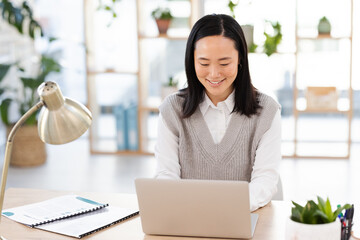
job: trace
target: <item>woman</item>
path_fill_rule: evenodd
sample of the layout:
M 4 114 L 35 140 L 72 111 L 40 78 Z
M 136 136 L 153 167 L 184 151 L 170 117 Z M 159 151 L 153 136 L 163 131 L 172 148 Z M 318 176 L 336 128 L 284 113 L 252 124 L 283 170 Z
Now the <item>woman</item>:
M 185 56 L 185 64 L 188 87 L 166 98 L 160 108 L 158 139 L 155 150 L 155 155 L 158 162 L 156 178 L 190 179 L 237 180 L 249 182 L 251 212 L 267 204 L 275 193 L 278 180 L 278 174 L 277 169 L 281 159 L 280 147 L 281 143 L 281 129 L 280 106 L 273 99 L 254 88 L 252 84 L 249 72 L 246 42 L 240 25 L 230 15 L 206 15 L 196 22 L 188 38 Z

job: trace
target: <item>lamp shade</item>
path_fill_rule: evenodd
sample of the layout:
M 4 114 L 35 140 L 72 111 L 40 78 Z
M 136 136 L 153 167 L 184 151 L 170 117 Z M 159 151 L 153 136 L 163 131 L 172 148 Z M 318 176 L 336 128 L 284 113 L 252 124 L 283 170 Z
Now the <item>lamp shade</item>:
M 45 82 L 39 86 L 38 93 L 44 104 L 40 112 L 38 120 L 38 130 L 40 138 L 43 141 L 50 144 L 62 144 L 70 142 L 81 136 L 88 129 L 91 124 L 92 118 L 90 111 L 85 106 L 78 102 L 64 97 L 63 96 L 58 85 L 54 82 Z

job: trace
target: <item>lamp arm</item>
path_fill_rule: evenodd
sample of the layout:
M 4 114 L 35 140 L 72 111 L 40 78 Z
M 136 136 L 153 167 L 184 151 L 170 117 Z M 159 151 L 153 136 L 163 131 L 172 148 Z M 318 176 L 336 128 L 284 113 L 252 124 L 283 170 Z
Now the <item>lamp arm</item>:
M 1 182 L 0 203 L 0 218 L 1 220 L 2 206 L 3 208 L 4 195 L 6 184 L 8 169 L 11 157 L 12 147 L 14 137 L 17 131 L 28 118 L 39 109 L 43 106 L 44 106 L 44 102 L 40 101 L 35 105 L 28 110 L 18 121 L 14 126 L 10 132 L 8 136 L 5 151 L 5 156 L 4 160 L 3 167 Z

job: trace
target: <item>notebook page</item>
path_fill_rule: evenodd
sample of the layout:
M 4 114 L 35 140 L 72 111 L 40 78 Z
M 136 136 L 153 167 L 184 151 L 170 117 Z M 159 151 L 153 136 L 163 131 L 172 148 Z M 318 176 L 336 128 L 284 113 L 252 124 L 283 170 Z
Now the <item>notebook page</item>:
M 35 226 L 44 223 L 72 216 L 102 208 L 108 205 L 95 202 L 91 200 L 74 195 L 66 195 L 61 197 L 53 198 L 48 200 L 33 204 L 26 205 L 14 208 L 8 209 L 3 210 L 2 215 L 20 223 L 25 224 L 31 226 Z
M 53 222 L 41 225 L 35 228 L 70 236 L 80 238 L 91 233 L 98 231 L 104 228 L 126 219 L 137 214 L 138 214 L 138 210 L 132 210 L 118 207 L 108 206 L 108 207 L 92 212 Z

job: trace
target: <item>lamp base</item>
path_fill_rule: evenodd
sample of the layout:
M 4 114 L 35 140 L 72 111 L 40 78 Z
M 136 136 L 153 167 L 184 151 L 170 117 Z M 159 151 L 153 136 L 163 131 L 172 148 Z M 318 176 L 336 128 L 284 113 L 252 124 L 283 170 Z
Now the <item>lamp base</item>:
M 18 130 L 14 139 L 13 146 L 10 163 L 13 166 L 25 167 L 30 166 L 36 166 L 45 163 L 46 159 L 46 150 L 45 143 L 40 140 L 38 133 L 37 125 L 28 126 L 24 125 Z M 13 126 L 9 126 L 7 129 L 7 137 L 10 132 Z

